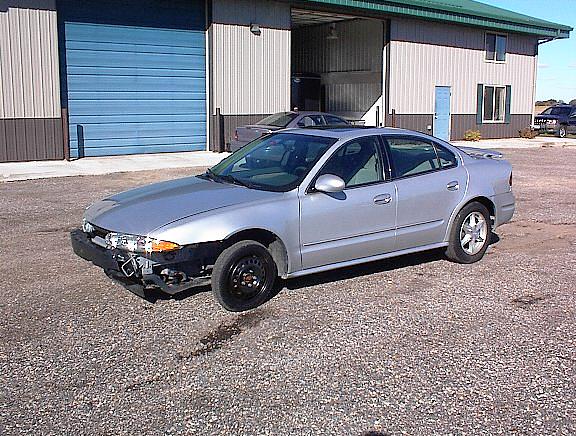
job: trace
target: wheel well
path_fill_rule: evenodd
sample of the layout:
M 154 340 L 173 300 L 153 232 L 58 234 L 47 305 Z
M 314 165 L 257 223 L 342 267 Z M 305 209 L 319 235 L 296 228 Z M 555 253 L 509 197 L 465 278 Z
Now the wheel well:
M 224 242 L 226 246 L 230 246 L 237 242 L 244 240 L 253 240 L 259 242 L 268 248 L 277 266 L 279 276 L 285 275 L 288 271 L 288 257 L 286 247 L 280 238 L 270 231 L 262 229 L 249 229 L 241 231 L 230 236 Z
M 495 206 L 493 202 L 489 199 L 486 197 L 479 196 L 472 199 L 466 203 L 463 207 L 473 202 L 478 202 L 482 204 L 487 208 L 489 212 L 491 217 L 495 217 Z

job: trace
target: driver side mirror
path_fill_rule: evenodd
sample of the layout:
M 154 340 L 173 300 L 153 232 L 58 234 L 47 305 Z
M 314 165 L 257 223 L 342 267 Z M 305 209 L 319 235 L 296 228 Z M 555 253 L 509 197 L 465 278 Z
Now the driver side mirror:
M 317 178 L 314 186 L 315 190 L 321 192 L 329 193 L 333 193 L 342 192 L 345 188 L 345 184 L 344 180 L 340 177 L 332 174 L 325 174 Z

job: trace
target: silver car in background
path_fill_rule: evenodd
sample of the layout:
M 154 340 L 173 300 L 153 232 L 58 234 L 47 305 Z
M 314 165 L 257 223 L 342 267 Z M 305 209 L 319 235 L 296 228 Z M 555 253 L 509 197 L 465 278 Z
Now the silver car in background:
M 273 295 L 277 277 L 285 279 L 431 249 L 443 249 L 450 261 L 472 263 L 481 259 L 489 245 L 492 229 L 511 220 L 516 203 L 512 191 L 512 167 L 497 153 L 471 149 L 464 151 L 438 139 L 417 132 L 387 128 L 345 128 L 283 130 L 258 139 L 225 159 L 202 175 L 153 184 L 115 195 L 96 203 L 87 209 L 82 228 L 71 233 L 73 249 L 78 255 L 103 268 L 107 274 L 133 292 L 145 297 L 151 287 L 173 295 L 189 288 L 210 283 L 215 297 L 229 311 L 242 311 L 257 307 Z
M 261 120 L 255 124 L 243 126 L 236 128 L 234 140 L 230 142 L 230 151 L 234 152 L 250 142 L 262 136 L 284 128 L 294 128 L 332 126 L 345 126 L 350 124 L 348 121 L 338 116 L 321 112 L 303 111 L 295 112 L 282 112 L 271 115 Z

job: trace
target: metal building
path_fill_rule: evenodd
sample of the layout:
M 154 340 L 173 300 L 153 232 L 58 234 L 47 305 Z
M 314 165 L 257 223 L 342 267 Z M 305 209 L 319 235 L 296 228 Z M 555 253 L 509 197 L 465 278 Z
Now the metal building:
M 468 129 L 480 130 L 484 138 L 517 136 L 518 130 L 531 124 L 535 90 L 538 45 L 546 41 L 569 37 L 572 28 L 466 0 L 10 0 L 0 0 L 0 161 L 20 161 L 172 151 L 223 150 L 238 125 L 253 122 L 272 113 L 291 109 L 291 90 L 297 74 L 314 74 L 320 85 L 320 109 L 371 125 L 391 125 L 429 132 L 443 138 L 460 139 Z

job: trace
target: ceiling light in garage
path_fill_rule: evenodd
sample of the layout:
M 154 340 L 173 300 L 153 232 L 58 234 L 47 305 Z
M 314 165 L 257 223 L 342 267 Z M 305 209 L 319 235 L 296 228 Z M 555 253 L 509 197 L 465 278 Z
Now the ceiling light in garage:
M 261 30 L 259 24 L 251 23 L 250 26 L 250 30 L 254 35 L 259 36 L 261 35 Z
M 338 39 L 338 35 L 336 29 L 336 23 L 331 23 L 330 25 L 328 34 L 326 38 L 328 40 L 336 40 Z

